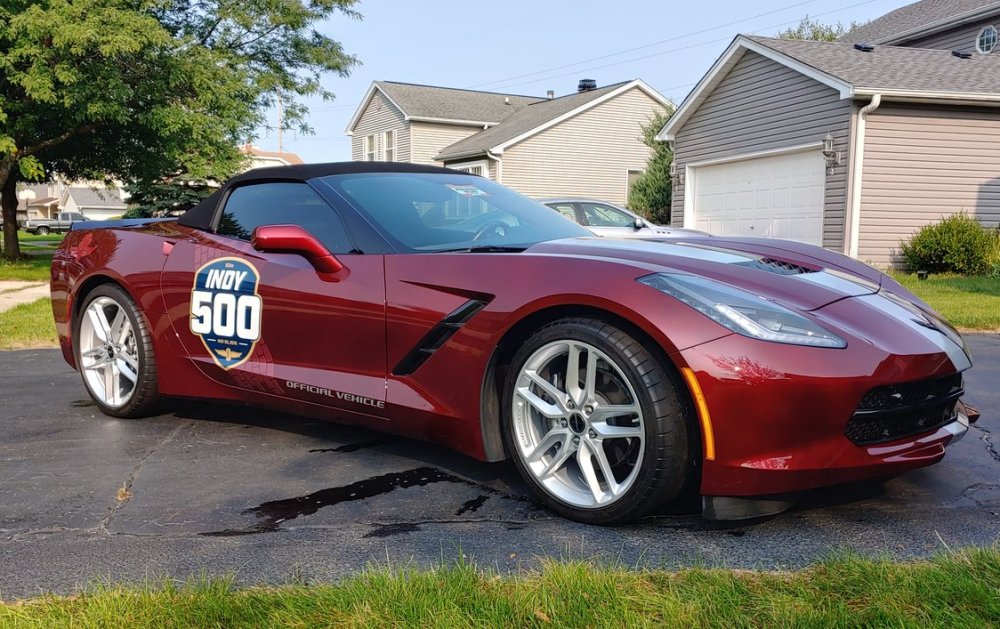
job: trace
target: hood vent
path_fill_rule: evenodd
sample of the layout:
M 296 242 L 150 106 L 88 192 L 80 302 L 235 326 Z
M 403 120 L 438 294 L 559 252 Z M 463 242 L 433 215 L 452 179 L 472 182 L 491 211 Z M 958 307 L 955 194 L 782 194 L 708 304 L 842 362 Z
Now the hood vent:
M 734 266 L 738 266 L 767 272 L 780 275 L 798 275 L 817 272 L 816 270 L 791 263 L 771 258 L 761 258 L 744 262 L 735 263 Z

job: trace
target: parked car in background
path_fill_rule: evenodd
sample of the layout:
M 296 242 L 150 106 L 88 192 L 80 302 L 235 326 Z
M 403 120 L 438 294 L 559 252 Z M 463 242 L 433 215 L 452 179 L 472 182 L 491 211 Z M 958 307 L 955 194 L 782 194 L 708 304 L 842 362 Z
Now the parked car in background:
M 81 222 L 89 220 L 84 215 L 78 212 L 58 212 L 55 219 L 29 219 L 23 222 L 22 227 L 25 231 L 34 234 L 43 235 L 51 233 L 60 233 L 69 232 L 74 222 Z
M 604 201 L 582 198 L 552 198 L 539 201 L 600 236 L 623 238 L 646 238 L 662 236 L 708 236 L 709 234 L 696 230 L 670 227 L 657 225 L 628 210 Z

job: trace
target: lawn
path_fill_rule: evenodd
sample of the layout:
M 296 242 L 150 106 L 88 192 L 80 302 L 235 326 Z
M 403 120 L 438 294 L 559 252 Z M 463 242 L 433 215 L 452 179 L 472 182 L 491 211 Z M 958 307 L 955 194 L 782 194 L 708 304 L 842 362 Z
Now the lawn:
M 721 569 L 688 569 L 677 572 L 600 568 L 585 562 L 548 562 L 541 571 L 511 576 L 481 571 L 465 563 L 430 571 L 372 569 L 336 584 L 292 585 L 238 589 L 229 580 L 171 583 L 158 587 L 97 587 L 80 596 L 46 597 L 0 606 L 0 627 L 245 627 L 649 627 L 672 626 L 697 627 L 986 627 L 1000 624 L 1000 553 L 996 548 L 965 551 L 925 561 L 906 563 L 846 557 L 828 560 L 798 572 L 733 571 Z
M 58 242 L 62 241 L 66 234 L 57 234 L 37 235 L 22 231 L 18 231 L 18 239 L 20 243 L 31 242 Z
M 45 347 L 51 347 L 56 346 L 57 340 L 50 299 L 46 298 L 26 304 L 22 304 L 4 312 L 0 312 L 0 350 Z
M 0 259 L 0 280 L 19 280 L 48 282 L 50 278 L 51 255 L 34 255 L 15 261 L 11 261 Z
M 925 280 L 919 280 L 915 274 L 894 274 L 897 280 L 938 311 L 947 320 L 958 328 L 968 330 L 1000 330 L 1000 277 L 966 277 L 954 275 L 933 275 Z

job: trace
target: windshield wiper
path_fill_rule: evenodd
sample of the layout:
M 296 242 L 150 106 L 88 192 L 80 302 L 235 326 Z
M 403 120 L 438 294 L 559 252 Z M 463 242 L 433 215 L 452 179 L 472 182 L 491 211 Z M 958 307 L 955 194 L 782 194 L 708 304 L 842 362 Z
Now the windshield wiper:
M 474 246 L 451 249 L 435 250 L 434 253 L 514 253 L 523 251 L 528 248 L 524 246 L 483 245 Z

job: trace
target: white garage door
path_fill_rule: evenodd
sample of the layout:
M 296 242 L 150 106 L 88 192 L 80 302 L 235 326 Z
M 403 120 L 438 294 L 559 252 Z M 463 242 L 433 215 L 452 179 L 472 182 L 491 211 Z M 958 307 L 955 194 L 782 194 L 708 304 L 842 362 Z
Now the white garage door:
M 825 163 L 818 149 L 693 168 L 693 220 L 684 224 L 717 235 L 775 237 L 822 245 Z

